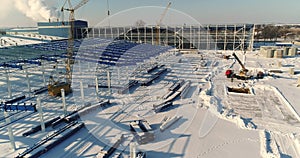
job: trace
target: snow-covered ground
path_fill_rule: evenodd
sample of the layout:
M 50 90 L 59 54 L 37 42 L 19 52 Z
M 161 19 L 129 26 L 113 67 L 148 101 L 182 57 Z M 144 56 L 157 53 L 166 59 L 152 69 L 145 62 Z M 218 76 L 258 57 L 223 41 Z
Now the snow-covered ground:
M 56 36 L 43 35 L 30 33 L 25 33 L 27 34 L 22 34 L 14 35 L 14 36 L 23 38 L 22 37 L 37 39 L 40 40 L 52 41 L 53 40 L 58 40 L 67 39 L 65 38 L 64 38 Z
M 1 41 L 0 44 L 0 48 L 14 46 L 18 46 L 32 44 L 44 43 L 41 41 L 36 40 L 24 39 L 16 37 L 4 37 L 6 36 L 0 38 Z
M 35 34 L 28 33 L 26 34 L 18 34 L 11 36 L 1 36 L 0 39 L 0 48 L 15 46 L 19 46 L 23 45 L 34 44 L 44 43 L 46 42 L 58 40 L 63 40 L 67 38 L 65 38 L 54 36 L 43 35 Z
M 95 66 L 91 63 L 83 63 L 74 67 L 73 95 L 67 96 L 68 112 L 87 102 L 96 103 L 100 98 L 110 99 L 111 104 L 107 107 L 99 108 L 81 116 L 81 121 L 85 123 L 85 127 L 75 134 L 43 155 L 41 157 L 96 157 L 103 147 L 113 144 L 113 138 L 122 133 L 126 138 L 115 153 L 122 152 L 123 157 L 129 157 L 129 142 L 133 140 L 133 136 L 130 131 L 129 125 L 130 121 L 144 119 L 148 121 L 154 131 L 155 140 L 143 145 L 137 145 L 138 150 L 145 151 L 148 157 L 184 157 L 188 158 L 201 157 L 296 157 L 300 157 L 300 122 L 299 118 L 300 108 L 298 95 L 300 91 L 300 87 L 296 87 L 298 78 L 300 74 L 300 64 L 299 57 L 293 57 L 278 59 L 270 59 L 261 57 L 255 52 L 248 52 L 246 60 L 246 67 L 253 72 L 281 69 L 283 73 L 267 76 L 263 79 L 246 81 L 236 80 L 232 81 L 225 76 L 225 71 L 231 67 L 237 72 L 240 66 L 233 58 L 228 60 L 223 59 L 222 55 L 212 51 L 206 51 L 199 54 L 186 54 L 168 53 L 155 61 L 164 65 L 169 70 L 149 86 L 139 86 L 127 94 L 118 94 L 113 90 L 111 95 L 106 89 L 100 89 L 100 97 L 95 97 L 95 88 L 87 85 L 95 80 Z M 0 157 L 14 157 L 54 130 L 50 127 L 45 132 L 41 132 L 25 137 L 21 135 L 30 128 L 39 124 L 39 113 L 34 113 L 14 123 L 12 127 L 17 147 L 16 151 L 11 150 L 5 120 L 1 120 L 0 139 Z M 186 95 L 174 101 L 174 106 L 163 112 L 157 113 L 153 112 L 153 105 L 161 103 L 171 84 L 180 79 L 191 81 L 191 87 Z M 57 97 L 50 97 L 46 92 L 40 95 L 43 103 L 45 120 L 63 114 L 61 99 Z M 25 71 L 9 69 L 13 95 L 24 93 L 29 96 Z M 30 83 L 32 89 L 44 86 L 41 66 L 28 68 Z M 162 133 L 159 129 L 162 121 L 166 116 L 176 116 L 182 117 Z M 1 68 L 0 83 L 0 98 L 7 97 L 6 75 L 5 71 Z M 126 81 L 127 74 L 128 68 L 121 68 L 121 77 L 116 74 L 117 70 L 112 70 L 111 76 L 115 85 L 119 79 Z M 239 94 L 227 91 L 227 87 L 246 87 L 251 89 L 251 94 Z M 48 61 L 45 65 L 45 74 L 47 80 L 53 69 L 54 63 Z M 11 117 L 13 121 L 31 112 L 22 112 Z M 83 84 L 85 98 L 81 98 L 80 80 Z M 290 75 L 289 71 L 292 66 L 295 71 L 295 75 Z M 58 67 L 63 70 L 64 64 L 62 60 Z M 237 52 L 238 56 L 242 59 L 241 55 Z M 278 67 L 278 61 L 282 66 Z M 35 102 L 35 98 L 30 101 Z

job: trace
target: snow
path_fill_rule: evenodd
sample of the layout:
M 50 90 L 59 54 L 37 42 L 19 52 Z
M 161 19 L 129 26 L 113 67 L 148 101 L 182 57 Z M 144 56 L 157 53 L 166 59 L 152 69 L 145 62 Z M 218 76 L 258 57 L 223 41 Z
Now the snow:
M 123 157 L 129 157 L 129 144 L 134 138 L 130 131 L 129 126 L 130 121 L 141 119 L 146 119 L 154 130 L 155 140 L 143 145 L 137 145 L 138 150 L 146 151 L 148 157 L 210 157 L 219 158 L 244 157 L 248 158 L 257 157 L 300 157 L 300 123 L 299 116 L 300 112 L 299 97 L 300 88 L 296 87 L 300 66 L 299 56 L 295 57 L 267 59 L 254 52 L 247 53 L 246 67 L 254 74 L 259 71 L 267 72 L 272 69 L 281 69 L 283 73 L 264 77 L 264 79 L 245 81 L 234 79 L 233 82 L 224 75 L 227 68 L 231 68 L 238 72 L 239 64 L 232 59 L 227 60 L 222 58 L 213 51 L 201 52 L 205 60 L 198 54 L 192 54 L 176 55 L 170 52 L 157 59 L 158 63 L 165 64 L 169 72 L 162 76 L 150 86 L 146 87 L 140 86 L 128 94 L 116 94 L 113 89 L 111 95 L 106 89 L 100 89 L 101 98 L 95 97 L 95 87 L 87 87 L 87 83 L 95 83 L 94 64 L 81 63 L 76 69 L 73 85 L 74 94 L 66 97 L 69 112 L 88 102 L 94 104 L 100 99 L 109 98 L 111 102 L 109 106 L 98 108 L 80 117 L 81 121 L 85 123 L 85 127 L 62 143 L 46 153 L 41 157 L 95 157 L 105 147 L 113 144 L 114 138 L 118 135 L 125 134 L 125 140 L 120 146 L 117 152 L 123 152 Z M 16 151 L 9 149 L 9 140 L 6 127 L 0 128 L 0 157 L 14 157 L 53 131 L 55 129 L 47 128 L 45 133 L 41 132 L 23 138 L 22 133 L 39 124 L 39 117 L 37 112 L 16 122 L 12 125 L 17 147 Z M 155 113 L 152 105 L 161 103 L 170 86 L 179 79 L 190 80 L 191 85 L 185 96 L 174 101 L 175 106 L 163 112 Z M 40 95 L 43 103 L 44 118 L 46 121 L 57 116 L 62 116 L 63 112 L 61 99 L 57 97 L 51 97 L 44 93 Z M 14 95 L 21 94 L 29 95 L 26 77 L 23 70 L 10 69 L 10 79 Z M 40 67 L 32 67 L 28 69 L 32 89 L 42 87 L 44 83 Z M 127 71 L 133 72 L 132 68 L 121 68 L 121 76 L 116 75 L 116 70 L 112 71 L 113 84 L 117 85 L 120 77 L 122 82 L 127 82 Z M 182 117 L 163 132 L 159 130 L 162 120 L 166 117 L 173 117 L 177 116 Z M 1 98 L 7 97 L 6 75 L 4 70 L 0 68 L 0 91 Z M 251 94 L 239 94 L 227 91 L 227 86 L 234 87 L 246 87 L 251 89 Z M 48 61 L 45 65 L 47 78 L 51 74 L 54 63 Z M 81 93 L 79 86 L 80 80 L 84 85 L 84 99 L 80 99 Z M 11 117 L 14 120 L 28 114 L 28 112 L 21 112 Z M 288 73 L 290 66 L 295 69 L 296 74 L 292 75 Z M 63 61 L 60 62 L 59 67 L 64 67 Z M 279 67 L 278 62 L 282 62 L 282 67 Z M 241 58 L 241 53 L 235 53 Z M 5 125 L 4 119 L 0 125 Z
M 0 38 L 1 42 L 0 44 L 0 48 L 5 47 L 14 46 L 18 46 L 32 44 L 44 43 L 43 41 L 33 40 L 27 39 L 23 39 L 16 37 L 4 37 L 6 36 Z

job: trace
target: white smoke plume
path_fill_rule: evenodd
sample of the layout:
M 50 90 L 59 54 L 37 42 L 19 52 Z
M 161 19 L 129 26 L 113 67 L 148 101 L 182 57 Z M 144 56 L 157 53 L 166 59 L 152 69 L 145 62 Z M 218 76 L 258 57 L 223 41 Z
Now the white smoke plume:
M 43 0 L 14 0 L 15 6 L 17 9 L 23 13 L 28 17 L 35 21 L 46 21 L 50 18 L 51 19 L 56 18 L 54 19 L 58 18 L 59 14 L 59 10 L 58 12 L 57 9 L 52 7 L 52 8 L 47 7 L 45 1 Z
M 12 1 L 10 0 L 1 0 L 0 11 L 0 20 L 5 19 L 9 14 L 14 6 Z

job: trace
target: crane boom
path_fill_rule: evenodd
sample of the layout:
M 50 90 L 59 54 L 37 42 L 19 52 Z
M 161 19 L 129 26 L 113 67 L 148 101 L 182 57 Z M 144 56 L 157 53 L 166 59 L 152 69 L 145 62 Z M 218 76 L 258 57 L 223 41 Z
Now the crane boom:
M 157 21 L 156 30 L 156 45 L 159 45 L 159 41 L 160 35 L 159 36 L 160 32 L 160 26 L 163 20 L 166 15 L 167 12 L 171 5 L 171 2 L 169 2 L 163 13 L 162 13 L 160 18 L 158 22 Z
M 76 10 L 84 5 L 88 2 L 90 1 L 88 0 L 82 0 L 81 2 L 77 4 L 74 8 L 74 10 Z
M 167 6 L 161 16 L 158 22 L 157 23 L 158 26 L 160 26 L 162 21 L 164 18 L 167 12 L 171 5 L 171 2 L 169 2 Z
M 243 71 L 247 70 L 244 65 L 243 63 L 242 65 L 242 63 L 238 57 L 237 57 L 235 53 L 233 53 L 233 55 L 238 62 L 241 66 L 243 70 Z

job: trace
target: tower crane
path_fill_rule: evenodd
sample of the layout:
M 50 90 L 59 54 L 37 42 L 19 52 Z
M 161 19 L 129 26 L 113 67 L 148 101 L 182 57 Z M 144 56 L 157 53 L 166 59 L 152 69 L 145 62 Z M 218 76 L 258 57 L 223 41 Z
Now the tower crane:
M 55 81 L 53 76 L 51 74 L 48 86 L 48 93 L 52 96 L 57 96 L 61 95 L 61 89 L 64 89 L 66 95 L 67 94 L 72 92 L 71 86 L 72 78 L 72 72 L 71 63 L 72 65 L 74 61 L 72 60 L 73 56 L 74 38 L 74 28 L 75 14 L 75 10 L 79 9 L 81 7 L 86 4 L 89 0 L 82 0 L 74 7 L 72 6 L 71 1 L 72 0 L 65 0 L 65 1 L 61 9 L 61 12 L 68 11 L 70 12 L 69 17 L 69 25 L 70 25 L 68 41 L 67 55 L 66 66 L 65 65 L 66 71 L 65 77 L 66 81 L 65 82 L 59 81 Z M 68 2 L 68 7 L 66 7 L 66 5 Z
M 163 20 L 166 15 L 167 12 L 171 5 L 171 2 L 169 2 L 163 13 L 162 13 L 160 18 L 158 22 L 157 20 L 156 29 L 156 45 L 159 45 L 159 41 L 160 35 L 159 37 L 160 31 L 160 26 Z

